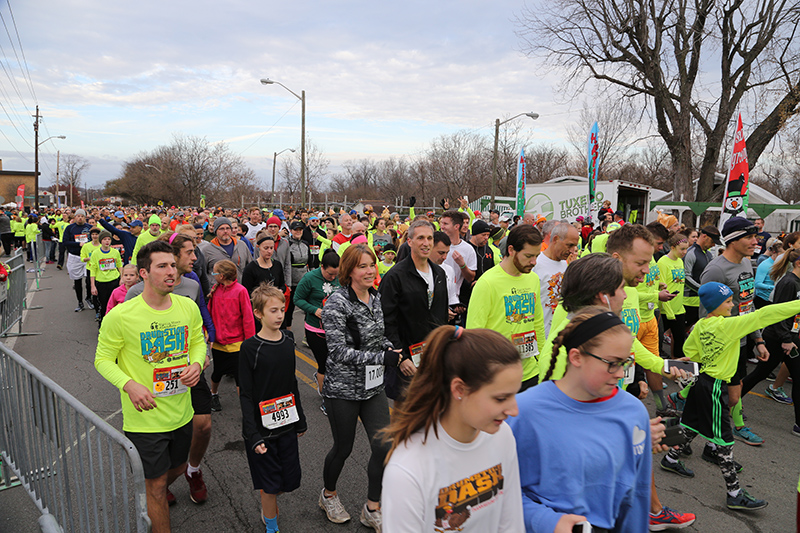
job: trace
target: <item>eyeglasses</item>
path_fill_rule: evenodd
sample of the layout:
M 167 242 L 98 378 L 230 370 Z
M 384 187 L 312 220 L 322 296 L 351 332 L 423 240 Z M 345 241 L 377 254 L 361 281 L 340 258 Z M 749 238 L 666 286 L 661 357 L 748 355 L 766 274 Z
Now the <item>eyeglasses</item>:
M 586 354 L 608 365 L 608 369 L 607 370 L 609 374 L 615 374 L 619 369 L 623 369 L 625 371 L 633 365 L 634 361 L 634 357 L 630 357 L 624 360 L 618 361 L 610 361 L 606 359 L 600 357 L 585 350 L 581 350 Z

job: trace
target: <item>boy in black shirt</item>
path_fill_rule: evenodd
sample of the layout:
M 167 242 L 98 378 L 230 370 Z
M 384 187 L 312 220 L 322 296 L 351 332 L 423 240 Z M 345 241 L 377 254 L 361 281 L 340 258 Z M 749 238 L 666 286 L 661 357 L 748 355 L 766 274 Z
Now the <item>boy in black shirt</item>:
M 298 386 L 295 374 L 295 346 L 292 332 L 280 330 L 284 315 L 285 300 L 283 293 L 273 286 L 262 284 L 253 291 L 252 298 L 254 313 L 261 323 L 261 330 L 254 336 L 244 341 L 241 346 L 239 371 L 240 399 L 243 417 L 242 428 L 250 471 L 255 489 L 261 491 L 262 513 L 267 533 L 277 533 L 277 494 L 291 492 L 300 486 L 301 474 L 297 437 L 303 435 L 308 427 L 300 402 Z

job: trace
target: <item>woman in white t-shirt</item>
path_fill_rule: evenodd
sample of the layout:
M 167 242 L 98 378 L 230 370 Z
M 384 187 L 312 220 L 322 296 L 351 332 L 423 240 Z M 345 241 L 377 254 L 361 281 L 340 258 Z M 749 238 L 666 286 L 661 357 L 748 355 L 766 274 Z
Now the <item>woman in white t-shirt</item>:
M 455 530 L 467 532 L 519 532 L 524 530 L 521 491 L 515 440 L 505 419 L 518 413 L 515 395 L 521 384 L 522 366 L 518 352 L 507 338 L 492 330 L 441 326 L 428 335 L 418 370 L 408 390 L 405 401 L 394 409 L 393 422 L 384 432 L 392 444 L 384 473 L 382 499 L 384 533 L 408 532 L 413 533 Z

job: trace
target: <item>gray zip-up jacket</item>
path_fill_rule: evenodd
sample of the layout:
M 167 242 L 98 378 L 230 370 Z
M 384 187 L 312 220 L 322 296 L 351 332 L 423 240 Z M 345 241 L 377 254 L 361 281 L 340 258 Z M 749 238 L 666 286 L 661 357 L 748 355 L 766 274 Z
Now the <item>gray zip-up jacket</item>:
M 326 300 L 322 313 L 322 321 L 326 334 L 328 356 L 322 394 L 326 398 L 353 400 L 367 400 L 380 393 L 385 389 L 383 383 L 370 389 L 365 388 L 367 380 L 367 365 L 373 365 L 381 365 L 398 366 L 400 358 L 398 352 L 390 351 L 393 347 L 390 341 L 384 336 L 384 318 L 379 294 L 374 289 L 370 289 L 370 301 L 369 305 L 359 300 L 354 291 L 349 286 L 339 288 Z
M 231 260 L 237 267 L 237 281 L 241 283 L 242 276 L 244 269 L 253 259 L 248 247 L 241 239 L 236 238 L 232 256 L 228 256 L 227 252 L 220 246 L 213 241 L 203 246 L 202 251 L 205 256 L 207 262 L 206 266 L 208 275 L 212 274 L 215 263 L 222 260 Z

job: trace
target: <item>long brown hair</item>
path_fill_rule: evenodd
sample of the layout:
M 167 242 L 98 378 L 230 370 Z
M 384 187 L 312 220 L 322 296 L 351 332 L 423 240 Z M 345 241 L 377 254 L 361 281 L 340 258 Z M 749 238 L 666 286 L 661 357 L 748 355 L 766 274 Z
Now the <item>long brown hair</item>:
M 790 248 L 783 254 L 779 260 L 775 262 L 771 269 L 769 274 L 772 280 L 776 282 L 786 274 L 798 259 L 800 259 L 800 251 L 794 248 Z
M 450 405 L 450 384 L 454 378 L 459 377 L 472 392 L 491 382 L 498 371 L 506 366 L 521 363 L 520 355 L 510 341 L 498 332 L 487 329 L 462 329 L 447 325 L 438 327 L 427 336 L 419 367 L 409 387 L 405 400 L 394 407 L 391 425 L 383 430 L 383 438 L 391 443 L 391 448 L 386 457 L 387 462 L 397 446 L 410 438 L 413 433 L 424 428 L 423 443 L 427 438 L 429 430 L 433 427 L 434 435 L 438 438 L 437 422 Z
M 576 313 L 567 325 L 556 337 L 553 341 L 553 348 L 549 367 L 542 381 L 550 380 L 555 369 L 560 350 L 571 334 L 579 324 L 597 315 L 608 312 L 609 310 L 594 306 L 587 306 Z M 624 324 L 620 324 L 609 329 L 590 339 L 582 344 L 578 349 L 592 351 L 598 348 L 603 342 L 604 337 L 610 333 L 623 332 L 630 334 L 630 330 Z

